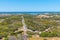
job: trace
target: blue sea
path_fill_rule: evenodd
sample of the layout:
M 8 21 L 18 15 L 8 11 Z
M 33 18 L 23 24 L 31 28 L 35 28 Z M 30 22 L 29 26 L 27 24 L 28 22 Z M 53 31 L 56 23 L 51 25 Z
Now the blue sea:
M 32 15 L 41 14 L 60 14 L 60 12 L 0 12 L 0 14 L 34 14 Z

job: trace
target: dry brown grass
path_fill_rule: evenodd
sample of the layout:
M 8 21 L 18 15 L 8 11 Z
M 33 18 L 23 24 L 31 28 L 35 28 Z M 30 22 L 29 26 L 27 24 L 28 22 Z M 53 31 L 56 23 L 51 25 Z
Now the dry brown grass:
M 60 37 L 41 37 L 33 36 L 30 38 L 27 39 L 29 40 L 60 40 Z

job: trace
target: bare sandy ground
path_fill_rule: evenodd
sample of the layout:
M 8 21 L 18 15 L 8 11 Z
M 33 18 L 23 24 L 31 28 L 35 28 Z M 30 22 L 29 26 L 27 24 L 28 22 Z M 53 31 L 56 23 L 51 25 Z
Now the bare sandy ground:
M 60 40 L 60 37 L 39 37 L 33 36 L 30 38 L 27 39 L 29 40 Z

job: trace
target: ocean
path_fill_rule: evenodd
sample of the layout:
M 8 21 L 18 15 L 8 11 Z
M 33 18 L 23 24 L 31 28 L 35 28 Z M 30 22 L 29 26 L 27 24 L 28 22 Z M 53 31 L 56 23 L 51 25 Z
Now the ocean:
M 60 12 L 0 12 L 0 14 L 34 14 L 32 15 L 41 14 L 60 14 Z

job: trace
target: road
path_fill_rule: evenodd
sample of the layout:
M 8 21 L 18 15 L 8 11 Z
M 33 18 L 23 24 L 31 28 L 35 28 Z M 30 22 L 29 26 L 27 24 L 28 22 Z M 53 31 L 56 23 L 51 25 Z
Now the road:
M 45 32 L 49 30 L 50 30 L 51 27 L 48 28 L 43 31 L 36 31 L 38 30 L 34 31 L 29 29 L 28 30 L 26 25 L 25 22 L 24 17 L 22 15 L 22 20 L 23 28 L 22 29 L 20 28 L 16 31 L 15 32 L 15 33 L 21 31 L 23 31 L 22 38 L 22 40 L 27 40 L 27 31 L 34 32 L 34 33 L 37 32 L 40 34 L 43 32 Z
M 22 18 L 23 30 L 22 40 L 27 40 L 27 28 L 25 22 L 23 15 Z
M 22 20 L 23 28 L 22 29 L 20 28 L 16 31 L 14 32 L 16 33 L 20 31 L 23 31 L 22 35 L 22 40 L 27 40 L 27 29 L 24 18 L 22 15 Z M 10 35 L 9 40 L 16 40 L 15 36 L 11 36 Z M 20 33 L 18 36 L 18 40 L 20 40 L 21 38 L 20 37 Z
M 22 31 L 26 32 L 27 30 L 27 29 L 24 18 L 22 15 L 22 20 L 23 28 L 24 30 Z
M 27 33 L 27 31 L 34 32 L 36 32 L 29 29 L 27 29 L 24 19 L 23 15 L 22 17 L 22 21 L 24 33 L 24 35 L 27 35 L 26 31 Z M 41 31 L 36 31 L 39 32 L 40 35 L 42 32 L 47 32 L 45 31 L 51 30 L 49 29 L 54 27 L 50 27 L 48 28 L 41 32 Z

